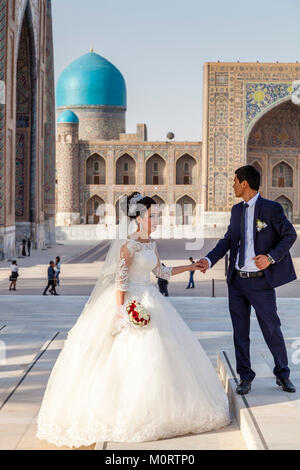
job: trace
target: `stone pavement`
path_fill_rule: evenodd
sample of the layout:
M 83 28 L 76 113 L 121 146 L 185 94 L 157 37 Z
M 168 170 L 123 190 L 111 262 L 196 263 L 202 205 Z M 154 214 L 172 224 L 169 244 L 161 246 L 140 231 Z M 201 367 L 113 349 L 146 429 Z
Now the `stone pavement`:
M 50 372 L 60 351 L 67 333 L 76 321 L 99 274 L 108 246 L 106 241 L 99 243 L 74 242 L 63 245 L 58 244 L 44 251 L 32 251 L 32 256 L 18 260 L 21 267 L 16 293 L 8 292 L 9 263 L 0 262 L 0 355 L 4 345 L 8 360 L 0 366 L 0 449 L 57 449 L 35 438 L 37 415 Z M 226 298 L 227 290 L 224 278 L 224 259 L 204 276 L 199 271 L 195 274 L 196 288 L 186 291 L 186 273 L 174 277 L 169 285 L 170 300 L 199 339 L 213 363 L 218 369 L 232 402 L 232 408 L 237 417 L 226 429 L 194 436 L 187 436 L 150 443 L 135 444 L 103 443 L 101 448 L 112 449 L 196 449 L 295 448 L 299 449 L 300 409 L 300 298 L 299 280 L 277 290 L 279 312 L 287 345 L 292 377 L 298 391 L 293 395 L 283 393 L 274 383 L 272 372 L 272 358 L 263 340 L 255 315 L 251 316 L 253 365 L 257 375 L 252 391 L 247 397 L 246 403 L 235 394 L 234 359 L 232 349 L 232 333 Z M 41 293 L 45 284 L 47 264 L 57 255 L 62 257 L 61 297 L 42 297 Z M 183 240 L 159 241 L 160 258 L 170 265 L 186 264 L 187 258 L 178 259 L 178 254 L 182 255 Z M 300 272 L 300 246 L 298 241 L 293 252 L 298 277 Z M 214 277 L 217 297 L 211 298 L 211 285 Z M 215 240 L 207 240 L 205 248 L 208 252 Z
M 87 299 L 82 296 L 63 296 L 56 298 L 51 297 L 21 296 L 16 297 L 0 296 L 0 339 L 2 346 L 6 345 L 7 362 L 0 367 L 0 449 L 55 449 L 57 448 L 35 438 L 37 415 L 49 375 L 66 337 L 67 332 L 74 324 Z M 102 448 L 109 449 L 238 449 L 253 448 L 300 448 L 300 433 L 295 431 L 300 429 L 300 355 L 297 351 L 300 347 L 300 299 L 278 299 L 278 308 L 283 330 L 286 340 L 293 380 L 298 390 L 294 395 L 284 393 L 275 385 L 272 373 L 272 358 L 264 343 L 255 315 L 251 318 L 252 355 L 254 368 L 257 374 L 252 391 L 247 397 L 247 406 L 239 403 L 238 398 L 232 391 L 235 385 L 231 374 L 219 365 L 220 373 L 228 389 L 231 380 L 231 387 L 232 409 L 236 411 L 242 433 L 235 418 L 228 428 L 214 432 L 139 444 L 102 443 Z M 171 297 L 171 301 L 200 341 L 215 366 L 217 366 L 218 351 L 225 351 L 234 373 L 235 363 L 232 351 L 232 334 L 226 299 Z
M 51 297 L 19 296 L 14 298 L 7 296 L 0 296 L 0 339 L 2 346 L 6 346 L 6 363 L 0 366 L 0 449 L 50 449 L 61 450 L 65 448 L 58 448 L 36 438 L 36 421 L 39 409 L 51 370 L 62 347 L 68 331 L 74 324 L 87 299 L 81 296 L 62 296 L 55 298 Z M 105 443 L 99 445 L 107 449 L 246 449 L 242 436 L 234 418 L 232 424 L 226 428 L 219 431 L 152 442 L 135 444 Z M 201 309 L 194 314 L 194 301 L 179 299 L 179 311 L 184 311 L 183 317 L 194 330 L 197 336 L 205 338 L 204 323 L 202 326 L 202 316 L 204 319 L 208 302 L 203 303 Z M 219 344 L 228 344 L 230 336 L 229 326 L 225 320 L 224 327 L 217 319 L 217 324 L 214 319 L 206 331 L 207 338 L 222 338 Z M 216 354 L 212 347 L 207 349 L 214 363 L 216 363 Z M 177 306 L 177 299 L 171 299 Z M 207 327 L 209 322 L 205 320 Z
M 20 277 L 18 279 L 16 292 L 10 292 L 8 279 L 10 272 L 9 268 L 10 262 L 0 262 L 0 295 L 16 296 L 21 295 L 40 295 L 46 284 L 48 262 L 57 255 L 62 257 L 61 285 L 57 291 L 62 295 L 90 295 L 94 285 L 98 277 L 109 246 L 109 240 L 95 243 L 83 242 L 69 242 L 63 245 L 59 244 L 45 250 L 33 250 L 31 257 L 18 259 Z M 186 290 L 189 274 L 185 273 L 172 277 L 169 283 L 169 296 L 204 297 L 210 296 L 227 297 L 227 285 L 225 279 L 225 263 L 224 258 L 204 275 L 200 271 L 195 271 L 195 289 Z M 161 259 L 169 266 L 184 265 L 188 263 L 188 257 L 193 253 L 194 259 L 198 259 L 194 252 L 186 250 L 186 240 L 158 240 L 158 247 Z M 277 289 L 277 295 L 281 297 L 300 297 L 300 282 L 298 280 Z M 294 261 L 298 277 L 300 277 L 300 249 L 297 242 L 294 252 Z M 212 248 L 217 240 L 205 240 L 204 248 L 197 254 L 201 256 Z M 156 282 L 153 275 L 152 280 Z

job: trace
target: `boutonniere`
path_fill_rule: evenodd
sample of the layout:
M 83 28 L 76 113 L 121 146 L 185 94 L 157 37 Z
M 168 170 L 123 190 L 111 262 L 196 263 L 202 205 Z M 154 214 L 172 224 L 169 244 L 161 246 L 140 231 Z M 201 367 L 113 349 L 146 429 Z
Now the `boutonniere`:
M 256 228 L 258 232 L 259 232 L 268 226 L 269 225 L 265 224 L 267 223 L 259 219 L 257 219 L 256 224 Z

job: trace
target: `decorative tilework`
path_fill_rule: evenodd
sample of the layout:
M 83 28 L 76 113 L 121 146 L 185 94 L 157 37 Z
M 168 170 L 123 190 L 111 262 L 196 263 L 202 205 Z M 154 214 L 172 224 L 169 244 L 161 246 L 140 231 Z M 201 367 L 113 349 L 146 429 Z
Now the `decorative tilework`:
M 217 96 L 216 101 L 216 110 L 215 117 L 216 125 L 218 126 L 227 125 L 228 115 L 227 99 L 224 96 L 220 95 L 222 96 Z
M 157 153 L 159 155 L 160 155 L 166 159 L 168 158 L 168 154 L 167 150 L 159 149 L 159 151 L 158 152 L 151 150 L 147 150 L 144 152 L 145 160 L 149 157 Z
M 4 225 L 4 153 L 5 131 L 5 106 L 2 104 L 0 104 L 0 225 Z M 6 0 L 0 0 L 0 80 L 5 80 L 5 68 L 6 46 L 6 24 L 7 2 Z
M 46 70 L 44 98 L 46 109 L 46 117 L 44 139 L 44 195 L 46 216 L 55 216 L 55 107 L 54 84 L 54 67 L 53 48 L 52 25 L 51 1 L 47 0 L 47 24 L 46 47 Z
M 228 138 L 224 135 L 217 135 L 215 139 L 215 155 L 214 160 L 215 158 L 215 165 L 226 165 L 227 161 L 227 144 Z
M 226 175 L 221 174 L 217 174 L 215 178 L 215 189 L 214 193 L 215 205 L 218 206 L 222 206 L 226 205 L 227 199 L 227 180 Z
M 248 146 L 265 147 L 295 147 L 300 148 L 300 107 L 296 106 L 290 101 L 279 104 L 268 112 L 256 123 L 251 132 L 248 141 Z
M 265 83 L 259 82 L 257 83 L 246 83 L 246 114 L 245 127 L 247 128 L 253 119 L 260 113 L 273 104 L 292 94 L 293 90 L 291 82 L 285 83 Z
M 216 85 L 219 85 L 224 86 L 228 84 L 228 73 L 226 72 L 216 72 Z
M 16 140 L 16 173 L 15 188 L 16 186 L 15 195 L 15 209 L 17 217 L 25 217 L 25 205 L 26 201 L 25 192 L 26 172 L 26 154 L 27 150 L 26 139 L 26 133 L 17 133 Z

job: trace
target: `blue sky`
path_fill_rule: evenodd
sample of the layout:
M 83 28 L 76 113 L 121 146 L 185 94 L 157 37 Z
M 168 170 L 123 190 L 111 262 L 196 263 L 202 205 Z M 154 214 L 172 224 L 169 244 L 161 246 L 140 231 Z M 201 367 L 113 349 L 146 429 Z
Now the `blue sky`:
M 147 0 L 52 0 L 54 36 L 56 80 L 66 65 L 93 47 L 95 51 L 109 60 L 120 69 L 126 81 L 128 97 L 127 110 L 127 132 L 135 132 L 136 122 L 145 122 L 148 127 L 148 140 L 164 140 L 168 131 L 174 131 L 176 140 L 202 140 L 202 81 L 203 63 L 207 61 L 237 61 L 294 62 L 300 59 L 300 0 L 253 0 L 249 1 L 227 0 Z

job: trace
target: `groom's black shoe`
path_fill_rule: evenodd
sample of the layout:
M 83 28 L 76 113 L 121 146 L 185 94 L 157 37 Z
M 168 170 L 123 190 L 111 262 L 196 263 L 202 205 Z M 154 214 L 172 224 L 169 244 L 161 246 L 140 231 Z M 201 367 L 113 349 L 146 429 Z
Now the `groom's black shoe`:
M 277 376 L 276 380 L 276 384 L 279 386 L 282 386 L 282 390 L 291 393 L 295 393 L 296 391 L 296 389 L 292 382 L 288 379 L 279 379 Z
M 251 381 L 241 380 L 236 389 L 236 393 L 241 395 L 248 394 L 248 393 L 251 389 Z

